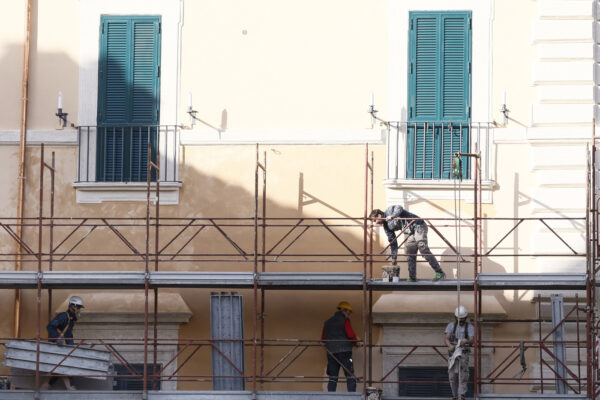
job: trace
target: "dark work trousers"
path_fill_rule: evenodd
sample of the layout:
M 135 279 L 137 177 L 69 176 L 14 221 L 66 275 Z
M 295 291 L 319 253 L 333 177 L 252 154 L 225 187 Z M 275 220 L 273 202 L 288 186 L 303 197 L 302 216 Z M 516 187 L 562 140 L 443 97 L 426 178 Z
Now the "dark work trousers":
M 330 353 L 327 353 L 327 360 L 328 360 L 326 373 L 329 377 L 328 386 L 328 392 L 335 392 L 337 386 L 339 371 L 342 364 L 343 366 L 344 372 L 347 379 L 347 392 L 356 392 L 356 380 L 354 377 L 354 372 L 352 356 L 352 351 L 347 352 L 335 353 L 334 355 L 338 360 L 334 359 Z M 340 365 L 337 360 L 342 363 Z

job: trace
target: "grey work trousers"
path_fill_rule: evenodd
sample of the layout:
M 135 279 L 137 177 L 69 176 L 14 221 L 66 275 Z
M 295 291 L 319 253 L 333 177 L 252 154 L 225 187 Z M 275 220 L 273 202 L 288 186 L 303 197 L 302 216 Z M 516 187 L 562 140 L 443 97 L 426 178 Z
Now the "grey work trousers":
M 469 353 L 463 353 L 463 356 L 456 360 L 453 365 L 448 372 L 450 385 L 453 395 L 455 399 L 465 398 L 467 392 L 469 376 Z
M 426 260 L 435 272 L 441 273 L 442 270 L 435 256 L 431 252 L 428 246 L 427 235 L 428 228 L 426 224 L 416 224 L 414 233 L 410 234 L 405 244 L 405 253 L 407 257 L 409 276 L 411 280 L 416 280 L 416 262 L 417 250 Z

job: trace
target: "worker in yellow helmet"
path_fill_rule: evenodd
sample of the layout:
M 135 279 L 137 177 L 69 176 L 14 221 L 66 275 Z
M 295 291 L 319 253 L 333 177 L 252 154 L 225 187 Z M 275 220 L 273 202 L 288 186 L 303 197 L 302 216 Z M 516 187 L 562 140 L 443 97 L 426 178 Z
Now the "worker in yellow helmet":
M 328 392 L 335 392 L 336 390 L 340 366 L 343 368 L 347 381 L 347 388 L 348 392 L 356 392 L 356 379 L 354 375 L 354 370 L 352 356 L 352 347 L 358 344 L 358 339 L 354 332 L 349 318 L 352 312 L 352 308 L 347 301 L 343 301 L 338 304 L 336 313 L 324 323 L 322 334 L 322 340 L 324 341 L 327 352 L 327 368 L 326 372 L 329 378 L 328 383 Z

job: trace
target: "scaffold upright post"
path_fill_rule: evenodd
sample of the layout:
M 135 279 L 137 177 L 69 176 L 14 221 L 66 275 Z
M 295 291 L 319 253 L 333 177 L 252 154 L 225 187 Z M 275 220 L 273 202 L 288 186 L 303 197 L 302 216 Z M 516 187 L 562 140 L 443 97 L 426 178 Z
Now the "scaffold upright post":
M 368 258 L 367 247 L 368 229 L 367 225 L 368 205 L 368 194 L 369 170 L 368 143 L 365 146 L 365 166 L 364 203 L 363 226 L 363 268 L 362 291 L 363 302 L 362 309 L 363 335 L 363 393 L 366 397 L 367 379 L 367 359 L 368 327 L 368 311 L 367 270 Z
M 41 288 L 42 266 L 42 260 L 43 216 L 43 198 L 44 176 L 44 143 L 41 143 L 40 150 L 40 175 L 39 180 L 40 184 L 39 193 L 39 206 L 38 229 L 37 280 L 36 303 L 36 314 L 37 318 L 36 325 L 36 356 L 35 379 L 35 399 L 39 400 L 40 396 L 40 352 L 41 330 Z

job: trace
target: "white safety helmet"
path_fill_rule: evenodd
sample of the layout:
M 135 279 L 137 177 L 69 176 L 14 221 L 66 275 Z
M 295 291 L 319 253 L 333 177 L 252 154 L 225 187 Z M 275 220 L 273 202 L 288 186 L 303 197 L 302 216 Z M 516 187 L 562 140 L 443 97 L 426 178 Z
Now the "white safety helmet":
M 464 306 L 460 305 L 456 308 L 455 312 L 455 316 L 459 319 L 466 318 L 468 315 L 467 309 Z
M 69 305 L 74 305 L 79 307 L 84 308 L 83 304 L 83 300 L 78 296 L 72 296 L 69 300 Z

